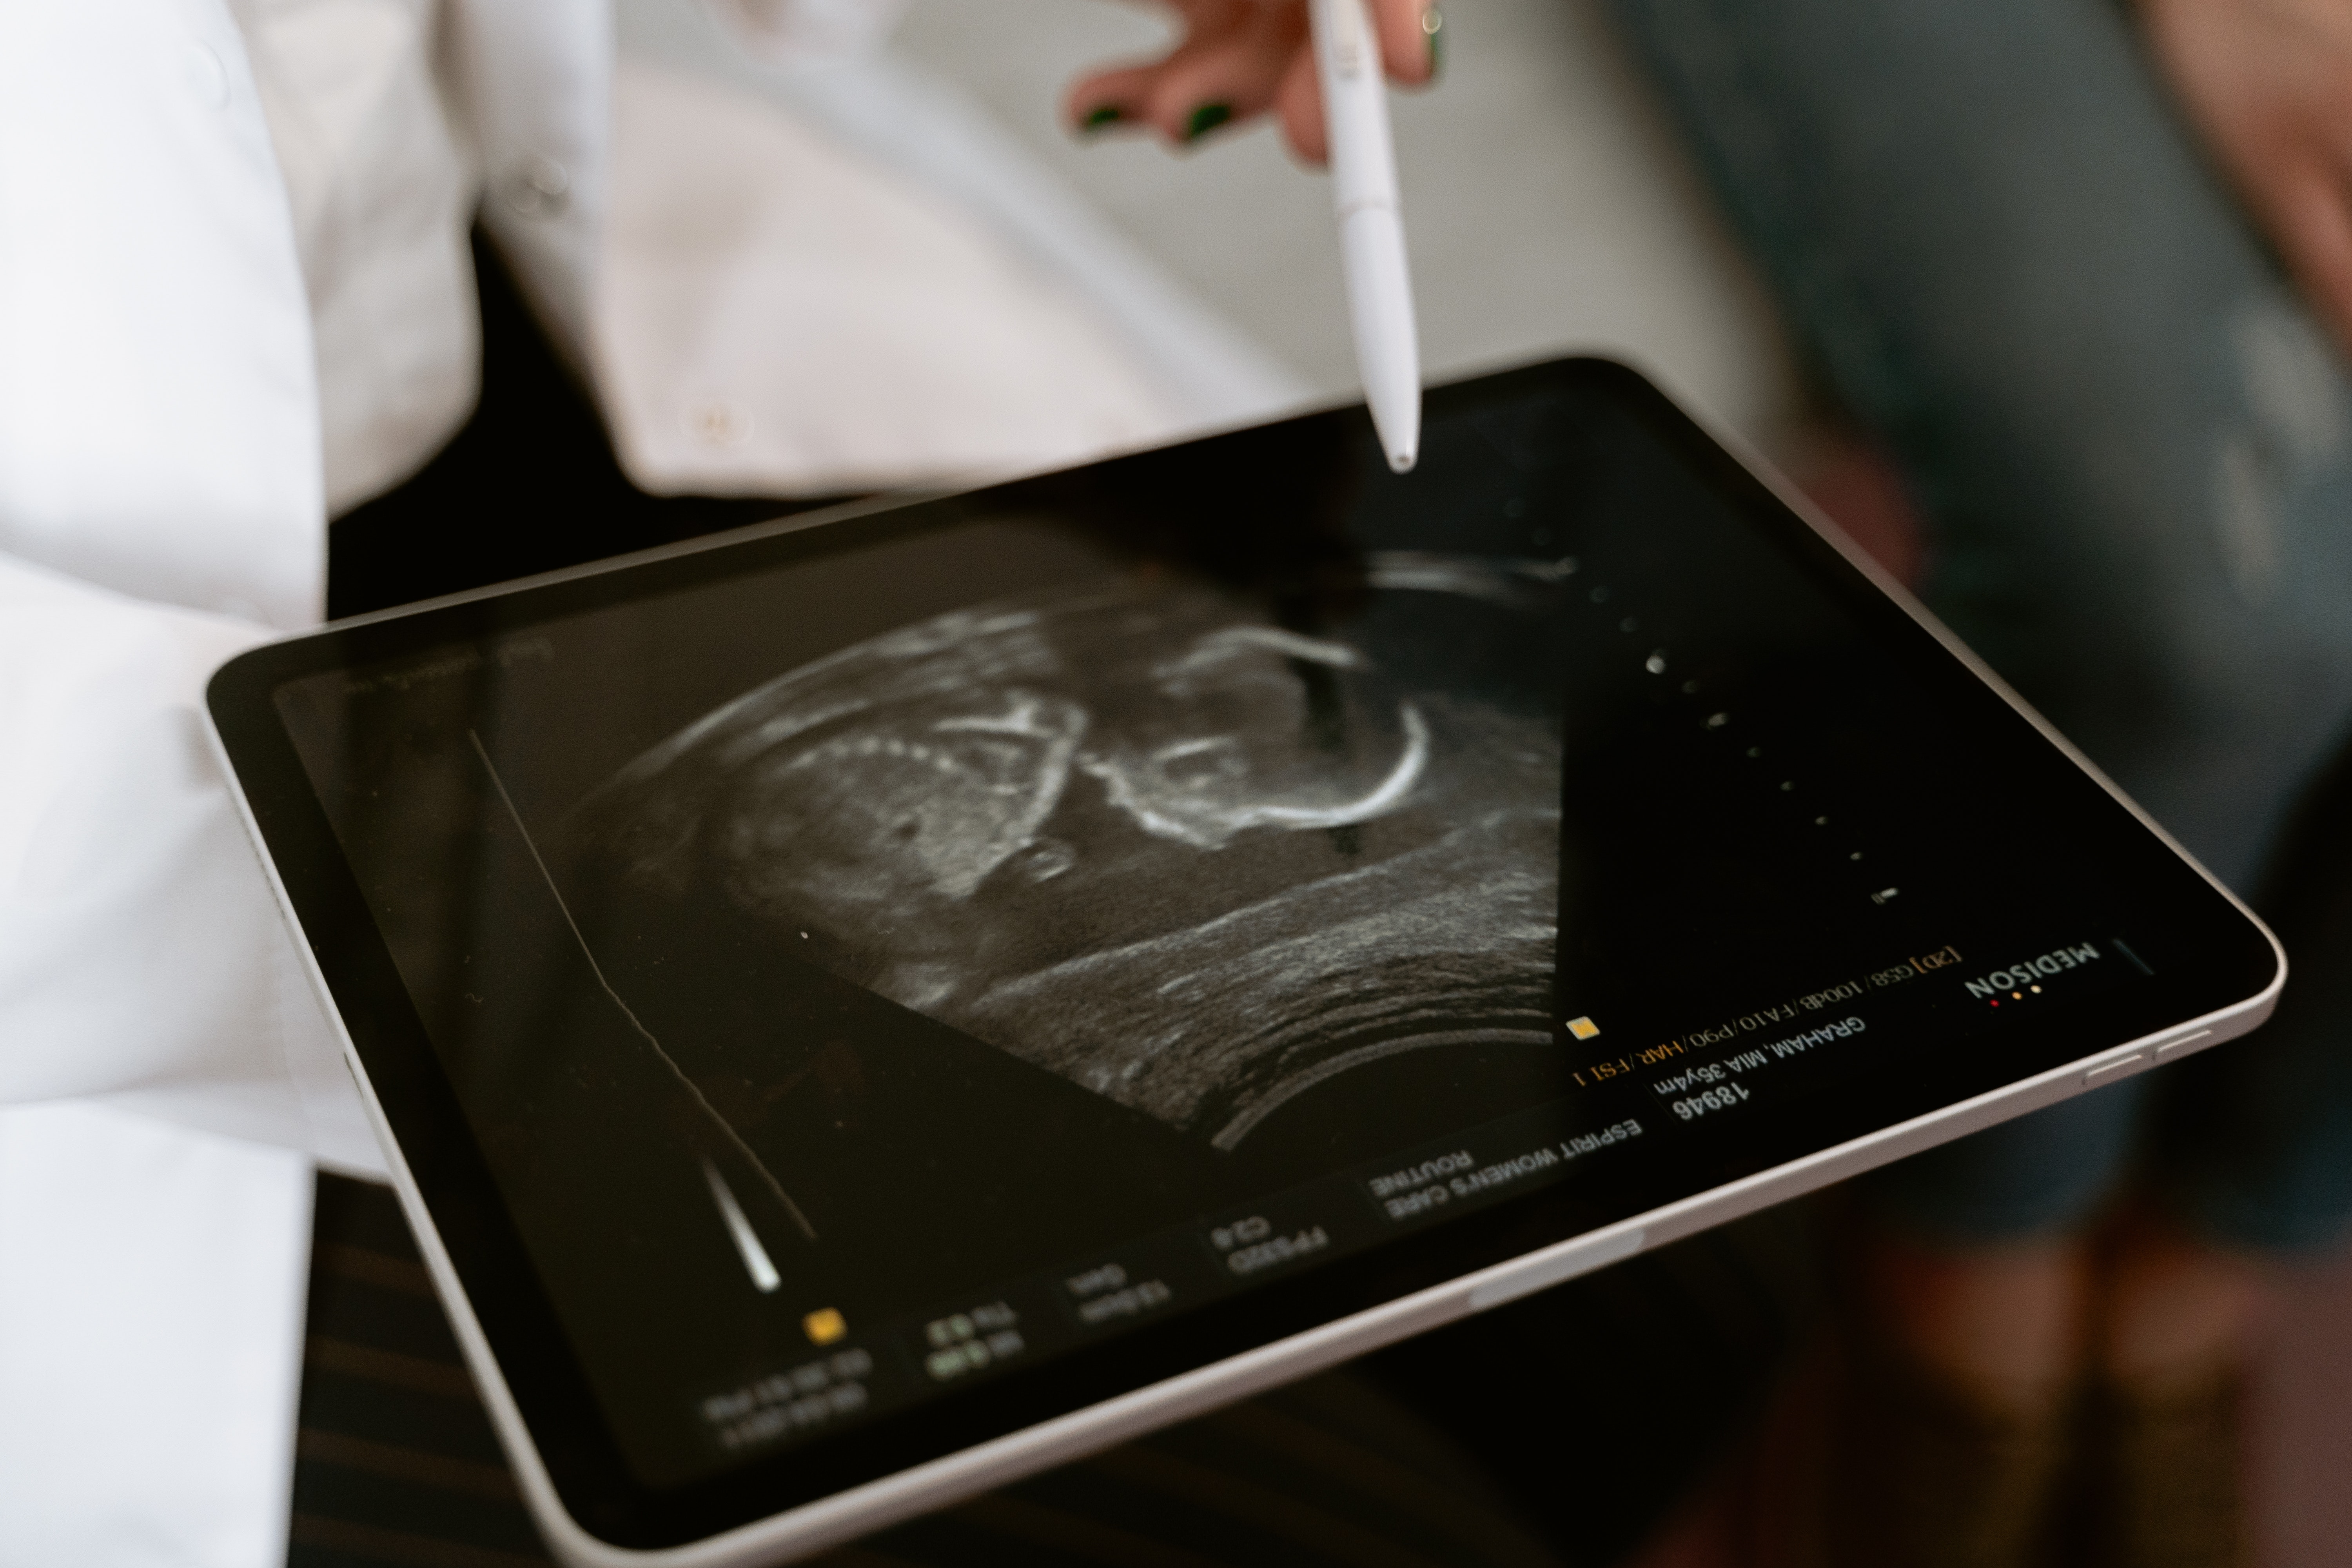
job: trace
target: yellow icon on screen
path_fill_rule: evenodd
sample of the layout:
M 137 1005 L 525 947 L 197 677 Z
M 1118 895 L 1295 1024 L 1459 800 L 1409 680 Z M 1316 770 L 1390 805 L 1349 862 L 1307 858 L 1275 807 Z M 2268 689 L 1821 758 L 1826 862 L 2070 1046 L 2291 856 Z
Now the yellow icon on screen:
M 1601 1031 L 1599 1027 L 1590 1017 L 1580 1016 L 1568 1021 L 1567 1027 L 1573 1037 L 1579 1040 L 1587 1040 L 1597 1037 Z
M 845 1320 L 841 1312 L 835 1309 L 827 1308 L 808 1313 L 802 1321 L 804 1331 L 812 1343 L 822 1346 L 836 1342 L 845 1336 L 847 1331 Z

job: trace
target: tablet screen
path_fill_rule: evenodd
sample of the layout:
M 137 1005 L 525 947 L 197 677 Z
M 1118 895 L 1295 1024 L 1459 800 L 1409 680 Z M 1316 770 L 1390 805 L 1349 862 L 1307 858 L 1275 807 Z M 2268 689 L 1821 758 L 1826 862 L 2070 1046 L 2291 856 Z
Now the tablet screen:
M 333 661 L 274 685 L 275 710 L 567 1344 L 635 1482 L 656 1490 L 826 1450 L 938 1407 L 985 1430 L 992 1394 L 1096 1351 L 1097 1389 L 1118 1386 L 1115 1346 L 1301 1281 L 1453 1235 L 1456 1268 L 1695 1193 L 2081 1055 L 2262 985 L 2269 956 L 2221 900 L 1978 679 L 1623 372 L 1570 365 L 1487 380 L 1433 396 L 1422 468 L 1391 477 L 1358 414 L 1320 416 L 348 634 Z

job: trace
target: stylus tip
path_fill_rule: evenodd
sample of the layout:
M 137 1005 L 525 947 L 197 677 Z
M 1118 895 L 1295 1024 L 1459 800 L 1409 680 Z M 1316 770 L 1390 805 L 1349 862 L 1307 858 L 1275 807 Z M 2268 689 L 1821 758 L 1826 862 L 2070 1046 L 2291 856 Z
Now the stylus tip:
M 1391 450 L 1387 455 L 1388 463 L 1393 472 L 1402 474 L 1411 471 L 1416 464 L 1418 454 L 1410 448 Z

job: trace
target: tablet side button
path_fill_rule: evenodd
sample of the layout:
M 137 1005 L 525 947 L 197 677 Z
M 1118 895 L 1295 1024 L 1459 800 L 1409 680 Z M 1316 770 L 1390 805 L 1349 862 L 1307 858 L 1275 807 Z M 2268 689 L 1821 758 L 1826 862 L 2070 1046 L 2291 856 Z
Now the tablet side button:
M 2149 1058 L 2143 1053 L 2136 1053 L 2126 1058 L 2101 1065 L 2085 1072 L 2084 1081 L 2085 1088 L 2095 1088 L 2127 1076 L 2148 1066 Z
M 2212 1031 L 2206 1028 L 2158 1047 L 2155 1060 L 2160 1065 L 2180 1056 L 2197 1050 L 2211 1041 Z
M 1468 1298 L 1469 1310 L 1475 1312 L 1495 1307 L 1633 1255 L 1641 1249 L 1646 1236 L 1642 1229 L 1630 1230 L 1549 1257 L 1473 1289 Z

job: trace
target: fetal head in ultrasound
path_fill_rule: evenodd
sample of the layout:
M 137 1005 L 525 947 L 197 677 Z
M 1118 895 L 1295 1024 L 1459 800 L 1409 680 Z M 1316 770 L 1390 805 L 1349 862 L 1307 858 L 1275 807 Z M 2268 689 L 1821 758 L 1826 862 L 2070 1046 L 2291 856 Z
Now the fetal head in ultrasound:
M 1297 630 L 1212 587 L 1123 579 L 963 609 L 877 637 L 780 675 L 698 719 L 620 771 L 573 816 L 572 838 L 635 889 L 668 897 L 722 895 L 791 952 L 1106 1097 L 1230 1149 L 1284 1101 L 1356 1066 L 1403 1051 L 1467 1044 L 1548 1044 L 1559 894 L 1559 721 L 1444 671 L 1445 618 L 1466 607 L 1444 574 L 1423 570 L 1391 590 L 1376 576 L 1342 630 Z

